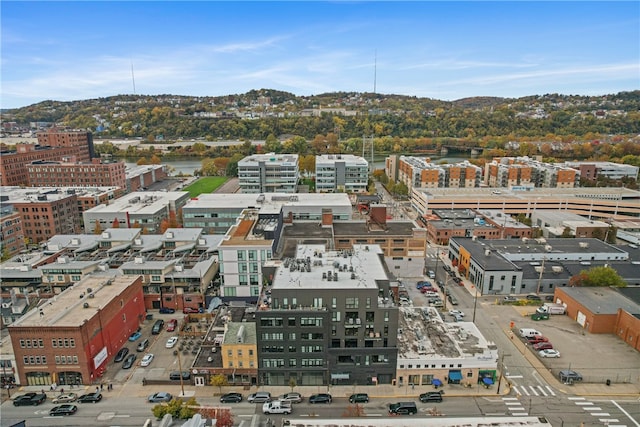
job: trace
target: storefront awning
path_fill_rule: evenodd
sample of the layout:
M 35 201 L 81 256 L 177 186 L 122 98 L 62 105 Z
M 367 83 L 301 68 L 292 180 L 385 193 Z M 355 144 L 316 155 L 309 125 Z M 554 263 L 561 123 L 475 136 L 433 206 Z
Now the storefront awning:
M 462 375 L 460 371 L 450 371 L 449 374 L 449 379 L 453 381 L 458 381 L 462 380 Z

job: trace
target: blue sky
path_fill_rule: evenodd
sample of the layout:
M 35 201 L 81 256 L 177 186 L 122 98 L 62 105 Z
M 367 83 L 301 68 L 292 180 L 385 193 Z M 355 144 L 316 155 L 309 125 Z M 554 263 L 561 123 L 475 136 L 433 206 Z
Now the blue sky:
M 137 94 L 165 94 L 209 96 L 243 93 L 252 89 L 269 88 L 305 95 L 337 91 L 373 92 L 376 61 L 376 92 L 451 100 L 473 96 L 515 97 L 549 93 L 593 95 L 640 89 L 640 2 L 334 2 L 117 2 L 13 2 L 1 1 L 1 108 L 21 107 L 49 99 L 65 101 L 133 93 L 132 63 Z

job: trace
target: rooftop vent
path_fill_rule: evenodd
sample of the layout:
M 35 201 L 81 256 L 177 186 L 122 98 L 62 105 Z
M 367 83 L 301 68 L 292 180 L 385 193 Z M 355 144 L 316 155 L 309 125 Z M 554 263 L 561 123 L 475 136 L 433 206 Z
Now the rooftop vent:
M 89 308 L 89 306 L 90 306 L 88 302 L 84 302 L 86 303 L 83 303 L 83 308 Z

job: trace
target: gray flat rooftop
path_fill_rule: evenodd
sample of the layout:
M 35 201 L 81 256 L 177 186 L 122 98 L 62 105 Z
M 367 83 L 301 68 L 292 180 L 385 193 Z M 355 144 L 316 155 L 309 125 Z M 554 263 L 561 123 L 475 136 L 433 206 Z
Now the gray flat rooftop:
M 378 289 L 377 280 L 388 280 L 381 257 L 383 252 L 378 245 L 355 245 L 351 251 L 327 251 L 324 245 L 299 245 L 296 252 L 295 260 L 284 260 L 283 265 L 279 267 L 276 273 L 273 284 L 273 289 L 296 289 L 301 288 L 314 289 Z M 323 279 L 323 274 L 330 271 L 337 276 L 337 280 Z M 309 258 L 309 273 L 305 270 L 303 261 Z M 291 268 L 292 264 L 296 264 L 296 268 Z M 351 279 L 352 275 L 351 268 L 355 278 Z M 343 271 L 339 269 L 338 264 Z
M 566 287 L 561 290 L 594 313 L 601 314 L 616 314 L 619 308 L 636 316 L 640 316 L 640 305 L 619 292 L 615 289 L 603 287 Z
M 13 324 L 14 326 L 27 327 L 79 327 L 85 319 L 89 319 L 95 315 L 113 299 L 119 295 L 139 277 L 137 276 L 119 276 L 114 278 L 89 276 L 57 295 L 41 304 L 38 309 L 32 310 Z M 111 284 L 107 286 L 107 280 L 111 280 Z M 88 297 L 93 292 L 94 298 Z M 88 307 L 83 307 L 86 302 Z
M 431 198 L 458 199 L 480 199 L 495 200 L 497 204 L 510 199 L 521 201 L 530 199 L 533 200 L 540 198 L 586 198 L 609 199 L 613 200 L 620 199 L 636 199 L 640 198 L 640 191 L 623 188 L 603 187 L 580 187 L 576 188 L 533 188 L 528 191 L 520 191 L 503 188 L 445 188 L 423 189 L 414 189 L 414 191 L 419 191 L 427 195 Z
M 346 236 L 354 236 L 361 237 L 381 235 L 382 236 L 412 236 L 414 229 L 418 228 L 415 223 L 408 221 L 390 221 L 386 223 L 386 230 L 376 225 L 369 229 L 366 222 L 362 221 L 334 221 L 333 226 L 335 237 Z
M 157 191 L 148 191 L 144 192 L 137 192 L 129 193 L 117 199 L 112 201 L 108 204 L 102 204 L 85 211 L 85 213 L 98 214 L 118 213 L 125 212 L 140 214 L 154 214 L 159 210 L 164 208 L 172 202 L 174 202 L 184 197 L 188 197 L 188 192 L 180 191 L 165 192 Z
M 283 206 L 301 206 L 322 207 L 343 206 L 351 208 L 351 201 L 346 193 L 301 193 L 291 194 L 287 193 L 249 194 L 240 193 L 226 194 L 201 194 L 195 199 L 191 199 L 184 208 L 186 209 L 195 208 L 218 209 L 237 209 L 254 208 L 259 209 L 262 214 L 263 210 L 271 212 L 275 210 L 278 213 Z

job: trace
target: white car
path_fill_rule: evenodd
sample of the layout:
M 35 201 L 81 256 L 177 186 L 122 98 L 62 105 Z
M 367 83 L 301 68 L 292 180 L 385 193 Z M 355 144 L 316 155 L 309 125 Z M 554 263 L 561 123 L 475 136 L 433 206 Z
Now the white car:
M 449 311 L 449 313 L 450 315 L 456 317 L 463 317 L 465 316 L 464 312 L 463 312 L 459 310 L 453 309 Z
M 543 349 L 545 350 L 541 350 L 537 353 L 541 356 L 539 357 L 555 358 L 559 358 L 560 356 L 560 352 L 554 349 Z
M 154 358 L 154 354 L 148 353 L 150 354 L 146 354 L 142 359 L 140 363 L 140 366 L 144 367 L 149 366 L 149 365 Z
M 177 336 L 173 336 L 168 339 L 166 343 L 166 348 L 172 348 L 176 345 L 178 341 L 178 337 Z

